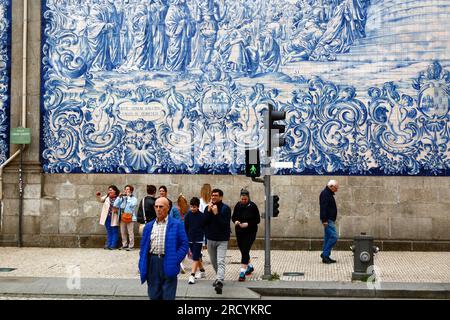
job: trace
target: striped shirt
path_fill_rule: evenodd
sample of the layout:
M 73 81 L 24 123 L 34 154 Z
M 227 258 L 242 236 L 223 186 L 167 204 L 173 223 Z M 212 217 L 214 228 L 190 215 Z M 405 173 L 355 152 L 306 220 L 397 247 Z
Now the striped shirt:
M 156 220 L 153 226 L 153 227 L 150 240 L 150 254 L 165 254 L 165 240 L 167 224 L 168 220 L 168 215 L 165 219 L 159 222 Z

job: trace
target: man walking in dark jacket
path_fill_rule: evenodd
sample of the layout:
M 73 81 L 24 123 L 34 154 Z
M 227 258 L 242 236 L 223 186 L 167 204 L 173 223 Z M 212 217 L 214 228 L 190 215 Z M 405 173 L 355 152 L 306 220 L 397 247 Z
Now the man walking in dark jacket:
M 137 215 L 137 221 L 141 224 L 145 224 L 156 218 L 156 212 L 154 207 L 156 199 L 158 198 L 155 197 L 156 191 L 156 186 L 152 185 L 147 185 L 147 193 L 148 195 L 143 198 L 139 205 Z
M 223 191 L 219 189 L 213 189 L 211 193 L 211 201 L 205 211 L 205 221 L 207 242 L 210 259 L 216 273 L 216 279 L 213 285 L 217 294 L 222 294 L 222 291 L 225 274 L 225 259 L 231 232 L 230 224 L 231 216 L 231 211 L 230 207 L 222 202 L 223 196 Z
M 334 198 L 334 194 L 338 191 L 339 186 L 337 180 L 330 180 L 325 188 L 321 193 L 319 198 L 320 202 L 320 219 L 324 227 L 324 236 L 323 251 L 321 255 L 322 262 L 328 264 L 337 262 L 330 258 L 332 248 L 336 243 L 338 239 L 338 236 L 336 231 L 335 224 L 337 213 L 337 208 L 336 203 Z

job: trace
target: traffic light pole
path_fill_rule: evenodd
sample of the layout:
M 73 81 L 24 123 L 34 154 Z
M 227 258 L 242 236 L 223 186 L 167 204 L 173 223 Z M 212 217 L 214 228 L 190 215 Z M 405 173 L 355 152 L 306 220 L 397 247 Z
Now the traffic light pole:
M 266 280 L 271 279 L 271 265 L 270 244 L 270 228 L 271 208 L 270 199 L 271 201 L 270 191 L 271 193 L 270 184 L 270 177 L 271 179 L 270 170 L 270 164 L 268 169 L 269 173 L 264 176 L 265 196 L 265 255 L 264 274 L 262 278 Z
M 271 131 L 271 118 L 272 106 L 269 105 L 269 109 L 266 113 L 264 119 L 266 131 L 265 134 L 266 141 L 265 146 L 266 146 L 264 170 L 265 201 L 265 256 L 264 273 L 262 277 L 265 281 L 271 279 L 271 265 L 270 242 L 270 230 L 271 208 L 271 167 L 270 169 L 271 161 L 271 138 L 272 140 Z
M 264 117 L 265 139 L 265 163 L 262 167 L 264 168 L 264 180 L 258 179 L 252 174 L 251 169 L 247 170 L 247 163 L 250 163 L 250 151 L 246 152 L 246 172 L 250 171 L 248 176 L 252 176 L 252 181 L 257 182 L 264 183 L 265 189 L 265 259 L 263 279 L 268 280 L 272 278 L 271 269 L 270 238 L 270 233 L 271 229 L 270 226 L 274 208 L 273 207 L 271 192 L 271 175 L 272 173 L 271 166 L 272 148 L 280 147 L 285 145 L 285 138 L 279 135 L 285 132 L 285 125 L 273 123 L 276 121 L 284 120 L 286 116 L 286 112 L 274 110 L 274 106 L 269 103 L 267 112 L 266 112 Z M 258 151 L 256 155 L 260 155 Z
M 270 169 L 270 164 L 266 164 L 263 166 L 265 172 L 264 179 L 254 178 L 253 176 L 252 181 L 260 183 L 264 183 L 265 189 L 265 211 L 264 215 L 265 221 L 265 256 L 264 273 L 261 279 L 267 280 L 271 279 L 271 266 L 270 243 L 270 221 L 272 213 L 271 199 L 271 183 L 270 178 L 271 180 Z

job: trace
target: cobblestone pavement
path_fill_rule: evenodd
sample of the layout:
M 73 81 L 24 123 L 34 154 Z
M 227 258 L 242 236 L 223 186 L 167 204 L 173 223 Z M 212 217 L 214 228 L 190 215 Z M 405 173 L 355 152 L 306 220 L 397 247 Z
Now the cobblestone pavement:
M 0 272 L 0 277 L 68 277 L 79 270 L 81 278 L 108 278 L 139 279 L 137 263 L 140 251 L 136 250 L 130 252 L 117 250 L 113 251 L 97 249 L 49 248 L 24 248 L 0 247 L 0 268 L 17 268 L 10 272 Z M 376 271 L 380 281 L 393 282 L 423 282 L 450 283 L 450 252 L 381 252 L 376 255 L 375 260 Z M 334 251 L 332 255 L 338 262 L 334 264 L 327 265 L 322 263 L 318 251 L 271 251 L 271 272 L 280 275 L 280 280 L 295 281 L 339 281 L 350 282 L 353 269 L 353 257 L 350 251 Z M 228 250 L 227 259 L 226 280 L 237 280 L 240 266 L 240 254 L 238 250 Z M 254 281 L 260 280 L 264 272 L 264 250 L 255 250 L 251 252 L 252 261 L 255 267 L 255 271 L 247 280 Z M 208 280 L 214 279 L 214 272 L 205 250 L 204 261 Z M 287 272 L 302 272 L 305 276 L 283 276 Z M 188 279 L 188 273 L 180 275 L 180 279 Z M 186 259 L 186 266 L 190 266 L 190 260 Z

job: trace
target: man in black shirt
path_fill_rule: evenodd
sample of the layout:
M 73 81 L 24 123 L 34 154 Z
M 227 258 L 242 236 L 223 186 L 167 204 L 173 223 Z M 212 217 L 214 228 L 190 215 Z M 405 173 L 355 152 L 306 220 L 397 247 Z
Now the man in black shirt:
M 208 246 L 208 251 L 211 263 L 216 273 L 216 279 L 213 285 L 217 294 L 222 294 L 222 291 L 225 274 L 225 259 L 231 232 L 230 222 L 231 220 L 231 211 L 230 207 L 222 202 L 223 196 L 223 191 L 219 189 L 214 189 L 211 193 L 211 201 L 206 208 L 204 212 L 205 216 L 205 224 L 206 228 L 205 230 Z
M 154 206 L 155 205 L 156 197 L 155 198 L 156 191 L 156 187 L 153 185 L 147 185 L 147 193 L 148 195 L 143 198 L 142 201 L 140 201 L 137 213 L 137 221 L 142 225 L 146 224 L 147 223 L 156 218 L 156 214 Z
M 337 180 L 330 180 L 325 188 L 321 193 L 319 198 L 320 202 L 320 219 L 324 227 L 324 236 L 323 251 L 321 255 L 322 262 L 328 264 L 337 262 L 330 258 L 332 248 L 337 243 L 338 237 L 335 226 L 335 222 L 337 214 L 337 208 L 336 203 L 334 198 L 334 194 L 338 191 L 339 186 Z

